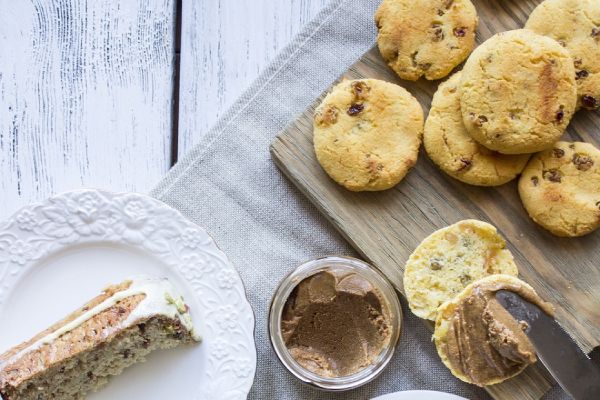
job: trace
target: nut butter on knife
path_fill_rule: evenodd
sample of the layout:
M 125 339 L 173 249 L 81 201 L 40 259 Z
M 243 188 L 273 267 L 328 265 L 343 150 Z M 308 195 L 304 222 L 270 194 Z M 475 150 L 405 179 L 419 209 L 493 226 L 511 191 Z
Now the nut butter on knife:
M 600 400 L 600 370 L 556 321 L 539 307 L 525 300 L 517 294 L 506 290 L 499 290 L 496 294 L 496 299 L 515 319 L 526 323 L 525 332 L 533 345 L 539 358 L 563 389 L 575 400 Z

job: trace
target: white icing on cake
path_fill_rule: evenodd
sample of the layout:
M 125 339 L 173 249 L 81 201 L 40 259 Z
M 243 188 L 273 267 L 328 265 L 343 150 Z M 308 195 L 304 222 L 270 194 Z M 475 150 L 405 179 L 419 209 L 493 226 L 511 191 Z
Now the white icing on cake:
M 131 284 L 127 289 L 117 292 L 99 304 L 86 311 L 72 321 L 62 326 L 23 349 L 5 361 L 0 362 L 0 366 L 9 365 L 25 354 L 52 342 L 66 333 L 75 329 L 96 315 L 114 306 L 120 301 L 133 296 L 144 294 L 145 298 L 134 308 L 125 321 L 111 329 L 103 329 L 103 336 L 107 337 L 116 330 L 130 327 L 153 316 L 161 315 L 171 319 L 177 319 L 190 333 L 193 339 L 197 341 L 202 339 L 195 329 L 190 315 L 182 297 L 178 295 L 172 284 L 165 278 L 143 277 L 130 278 Z

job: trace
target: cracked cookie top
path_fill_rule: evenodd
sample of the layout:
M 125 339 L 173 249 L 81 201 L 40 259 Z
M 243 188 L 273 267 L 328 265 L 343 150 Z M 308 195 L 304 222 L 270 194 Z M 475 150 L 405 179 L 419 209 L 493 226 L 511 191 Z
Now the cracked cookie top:
M 423 76 L 429 80 L 436 80 L 446 76 L 469 55 L 475 45 L 475 33 L 478 22 L 476 10 L 470 0 L 383 0 L 375 15 L 375 20 L 378 30 L 377 41 L 381 54 L 391 68 L 403 79 L 416 80 Z
M 573 60 L 568 51 L 554 40 L 527 30 L 521 29 L 496 34 L 478 47 L 467 61 L 462 72 L 461 83 L 461 111 L 466 129 L 476 141 L 492 150 L 507 154 L 519 154 L 536 152 L 546 149 L 559 139 L 566 128 L 575 110 L 576 102 L 576 87 Z

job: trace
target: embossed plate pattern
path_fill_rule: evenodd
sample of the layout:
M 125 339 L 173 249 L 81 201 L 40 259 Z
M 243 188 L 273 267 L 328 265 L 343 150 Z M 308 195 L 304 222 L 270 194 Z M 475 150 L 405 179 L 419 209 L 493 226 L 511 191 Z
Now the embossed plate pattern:
M 240 277 L 223 252 L 219 250 L 207 232 L 184 218 L 179 212 L 148 196 L 131 193 L 112 193 L 95 190 L 79 190 L 58 195 L 43 202 L 26 206 L 0 225 L 0 352 L 32 336 L 97 294 L 104 286 L 137 274 L 166 275 L 178 287 L 190 305 L 193 319 L 204 337 L 200 345 L 159 352 L 150 356 L 148 362 L 128 369 L 121 376 L 115 377 L 107 387 L 89 397 L 93 399 L 129 400 L 133 398 L 222 399 L 245 399 L 252 384 L 256 367 L 256 352 L 253 335 L 254 317 Z

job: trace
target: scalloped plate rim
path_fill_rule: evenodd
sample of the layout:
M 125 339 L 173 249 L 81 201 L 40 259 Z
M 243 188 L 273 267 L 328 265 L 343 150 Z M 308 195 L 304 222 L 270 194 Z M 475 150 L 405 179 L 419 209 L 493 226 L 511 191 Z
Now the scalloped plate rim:
M 146 194 L 135 192 L 119 191 L 91 188 L 78 189 L 60 192 L 40 201 L 30 203 L 17 209 L 9 216 L 0 221 L 0 237 L 7 232 L 20 228 L 11 227 L 22 213 L 46 206 L 58 199 L 67 198 L 88 193 L 95 193 L 110 199 L 128 196 L 132 198 L 138 198 L 154 204 L 158 208 L 163 209 L 173 214 L 185 227 L 194 229 L 203 234 L 209 239 L 207 244 L 218 256 L 222 257 L 223 264 L 228 267 L 228 271 L 232 271 L 236 281 L 233 285 L 241 289 L 241 305 L 249 312 L 250 322 L 248 327 L 250 333 L 248 347 L 251 360 L 250 371 L 245 377 L 240 379 L 246 382 L 245 387 L 237 387 L 231 391 L 234 395 L 225 398 L 236 398 L 235 394 L 239 394 L 239 398 L 246 398 L 253 384 L 257 366 L 257 355 L 255 338 L 256 316 L 247 296 L 246 288 L 240 274 L 224 252 L 220 248 L 207 230 L 201 227 L 187 218 L 178 210 L 158 199 Z M 31 264 L 38 263 L 39 259 L 27 260 L 20 273 L 16 274 L 17 278 L 12 284 L 16 284 L 20 282 L 19 276 L 23 277 L 35 267 Z M 71 246 L 82 244 L 82 242 L 75 241 L 67 244 L 62 244 L 60 248 L 54 250 L 44 255 L 48 257 L 62 250 L 66 250 Z M 0 259 L 0 285 L 10 273 L 11 260 L 3 273 L 2 271 L 2 259 Z M 168 268 L 182 280 L 187 280 L 180 271 L 176 270 L 165 262 Z M 193 399 L 213 398 L 206 397 L 206 393 L 199 393 L 194 395 Z M 0 311 L 3 307 L 2 287 L 0 287 Z M 99 243 L 104 241 L 112 245 L 119 241 L 104 240 L 95 242 Z M 188 282 L 188 286 L 199 302 L 198 296 Z M 130 242 L 125 246 L 131 246 L 138 250 L 145 251 L 140 247 L 132 246 Z M 93 243 L 94 241 L 85 239 L 83 243 Z M 10 285 L 3 284 L 4 288 L 9 289 Z M 0 248 L 0 255 L 6 249 Z M 159 259 L 158 255 L 152 254 Z

